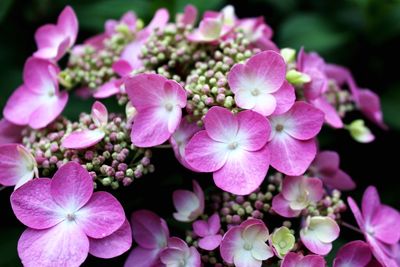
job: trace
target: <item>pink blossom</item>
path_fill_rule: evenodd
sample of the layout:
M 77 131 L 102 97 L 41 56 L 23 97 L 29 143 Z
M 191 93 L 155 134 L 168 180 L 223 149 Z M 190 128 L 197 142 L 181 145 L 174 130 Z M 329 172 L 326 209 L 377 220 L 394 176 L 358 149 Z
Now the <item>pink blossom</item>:
M 317 177 L 321 179 L 325 186 L 336 189 L 341 190 L 353 190 L 356 186 L 354 182 L 349 175 L 340 169 L 339 170 L 339 165 L 340 159 L 338 153 L 331 151 L 320 151 L 317 155 L 310 167 L 309 170 L 312 176 Z
M 301 229 L 300 233 L 300 237 L 305 247 L 315 254 L 324 255 L 328 254 L 332 248 L 332 242 L 338 238 L 340 231 L 339 227 L 335 220 L 334 220 L 329 217 L 317 216 L 309 217 L 306 219 L 305 226 Z
M 132 143 L 137 146 L 142 147 L 149 147 L 159 145 L 168 140 L 177 128 L 181 120 L 182 114 L 182 109 L 186 104 L 186 93 L 182 86 L 173 80 L 169 80 L 162 76 L 157 74 L 140 74 L 128 79 L 125 84 L 127 93 L 132 104 L 137 109 L 137 114 L 134 118 L 131 135 Z
M 139 246 L 132 250 L 124 266 L 127 267 L 147 267 L 162 266 L 159 257 L 162 250 L 166 248 L 169 236 L 169 231 L 166 222 L 151 211 L 144 210 L 140 210 L 133 213 L 131 219 L 133 238 Z
M 182 240 L 176 237 L 172 237 L 168 239 L 168 247 L 161 252 L 160 258 L 161 262 L 167 266 L 193 267 L 201 267 L 201 260 L 199 252 L 197 251 L 195 247 L 190 247 Z
M 89 253 L 93 253 L 98 257 L 106 258 L 115 257 L 128 250 L 131 245 L 131 237 L 129 224 L 123 223 L 126 221 L 123 209 L 119 202 L 110 194 L 106 192 L 93 192 L 93 180 L 87 171 L 77 163 L 70 162 L 61 167 L 55 174 L 53 179 L 41 178 L 30 181 L 19 188 L 11 196 L 11 204 L 16 217 L 24 224 L 29 227 L 21 236 L 18 243 L 18 253 L 24 266 L 78 266 L 83 263 Z M 110 242 L 116 246 L 109 247 Z
M 198 11 L 196 7 L 190 4 L 188 5 L 186 5 L 184 9 L 184 12 L 179 19 L 179 23 L 180 22 L 185 25 L 192 25 L 196 22 Z
M 361 212 L 354 200 L 350 196 L 348 199 L 348 203 L 361 230 L 364 234 L 366 241 L 370 245 L 372 252 L 375 257 L 382 265 L 390 267 L 398 266 L 395 261 L 388 248 L 399 243 L 400 237 L 400 217 L 400 213 L 396 210 L 386 205 L 381 204 L 378 192 L 375 187 L 371 186 L 366 189 L 366 190 L 363 196 L 361 210 Z
M 221 227 L 219 214 L 215 213 L 207 221 L 203 220 L 194 221 L 193 225 L 193 229 L 195 234 L 200 237 L 199 242 L 199 247 L 205 250 L 211 251 L 217 248 L 221 244 L 222 237 L 219 233 Z
M 290 218 L 299 216 L 302 211 L 303 210 L 308 207 L 309 204 L 318 202 L 322 198 L 324 191 L 323 192 L 322 182 L 317 178 L 310 178 L 303 176 L 288 176 L 284 178 L 282 186 L 282 191 L 277 195 L 273 198 L 272 205 L 272 209 L 277 213 L 282 216 Z
M 324 115 L 321 111 L 307 103 L 299 101 L 294 104 L 290 110 L 283 114 L 270 116 L 270 121 L 272 130 L 267 147 L 271 153 L 271 166 L 283 173 L 294 176 L 303 174 L 314 159 L 316 155 L 316 145 L 314 137 L 319 133 L 323 123 Z
M 387 129 L 387 127 L 383 121 L 383 115 L 381 107 L 380 100 L 379 96 L 372 91 L 368 89 L 358 89 L 358 94 L 356 98 L 356 103 L 361 112 L 371 121 L 375 123 L 377 125 L 384 129 Z
M 204 193 L 202 189 L 198 183 L 193 179 L 193 192 L 186 190 L 178 190 L 174 191 L 173 196 L 173 202 L 175 207 L 177 211 L 173 215 L 176 220 L 184 222 L 187 222 L 195 220 L 204 212 L 204 208 L 205 202 L 204 197 Z
M 0 144 L 21 143 L 22 141 L 22 131 L 25 127 L 13 124 L 4 118 L 0 120 Z
M 248 18 L 240 19 L 237 23 L 237 27 L 242 30 L 244 34 L 249 41 L 254 44 L 254 46 L 262 50 L 271 50 L 279 52 L 279 50 L 275 43 L 271 40 L 273 32 L 270 26 L 266 24 L 263 17 L 259 17 L 255 18 Z
M 281 267 L 325 267 L 326 265 L 324 258 L 318 255 L 308 255 L 304 256 L 293 252 L 289 252 L 285 257 L 282 262 Z
M 233 66 L 228 75 L 228 82 L 231 89 L 235 96 L 235 101 L 238 106 L 245 109 L 250 109 L 266 116 L 273 114 L 280 114 L 285 112 L 291 108 L 295 100 L 295 95 L 293 87 L 286 81 L 286 65 L 282 56 L 273 51 L 264 51 L 253 56 L 244 64 L 237 64 Z
M 372 258 L 371 250 L 368 244 L 360 240 L 356 240 L 348 243 L 341 247 L 337 253 L 333 263 L 333 267 L 346 267 L 351 266 L 364 267 L 368 265 Z
M 35 58 L 29 58 L 25 63 L 23 76 L 24 84 L 14 91 L 14 92 L 8 100 L 3 113 L 5 118 L 10 122 L 17 125 L 29 125 L 31 128 L 38 129 L 46 126 L 59 116 L 66 105 L 68 100 L 68 95 L 66 91 L 60 92 L 59 89 L 57 77 L 59 71 L 58 67 L 48 61 Z
M 81 149 L 90 147 L 100 142 L 106 136 L 106 131 L 105 127 L 107 126 L 108 118 L 108 112 L 105 106 L 101 102 L 96 101 L 92 106 L 91 117 L 96 127 L 95 129 L 88 129 L 75 131 L 66 136 L 62 143 L 63 147 L 71 149 Z
M 268 259 L 274 256 L 273 250 L 266 244 L 270 233 L 262 220 L 252 219 L 248 219 L 238 226 L 234 226 L 227 231 L 223 237 L 220 247 L 220 254 L 224 261 L 230 264 L 233 264 L 238 267 L 261 267 L 263 261 Z
M 130 11 L 128 11 L 123 15 L 119 21 L 112 19 L 107 20 L 105 24 L 105 31 L 108 36 L 111 36 L 117 32 L 118 27 L 124 26 L 128 28 L 130 32 L 135 33 L 137 29 L 137 18 L 134 12 Z
M 37 165 L 35 160 L 31 153 L 23 146 L 18 144 L 5 144 L 0 146 L 0 184 L 7 186 L 15 186 L 15 190 L 30 180 L 36 175 L 37 177 Z
M 35 39 L 39 50 L 34 53 L 34 57 L 53 60 L 58 60 L 72 47 L 76 40 L 78 32 L 78 21 L 75 13 L 71 7 L 67 6 L 61 13 L 58 18 L 57 24 L 47 24 L 41 27 L 36 31 L 35 35 Z
M 242 195 L 248 194 L 255 190 L 261 183 L 264 179 L 269 166 L 269 160 L 270 154 L 265 145 L 270 134 L 270 126 L 266 118 L 255 112 L 249 110 L 240 112 L 234 116 L 228 109 L 220 107 L 212 107 L 205 116 L 204 120 L 205 130 L 200 131 L 194 135 L 187 145 L 186 150 L 186 160 L 193 169 L 202 172 L 213 172 L 214 181 L 218 187 L 224 190 L 235 194 Z

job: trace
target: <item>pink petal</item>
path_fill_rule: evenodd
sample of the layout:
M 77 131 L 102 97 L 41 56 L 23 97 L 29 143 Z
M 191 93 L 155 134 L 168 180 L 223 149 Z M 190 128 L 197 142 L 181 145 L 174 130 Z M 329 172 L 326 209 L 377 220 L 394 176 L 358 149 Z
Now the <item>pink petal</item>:
M 331 175 L 337 172 L 339 168 L 339 161 L 340 161 L 338 153 L 334 151 L 322 151 L 317 154 L 317 155 L 313 163 L 313 164 L 318 170 L 318 172 L 322 172 L 323 174 L 327 174 Z
M 97 101 L 92 105 L 91 116 L 94 123 L 97 127 L 101 127 L 106 125 L 108 121 L 108 113 L 107 109 L 101 102 Z
M 348 204 L 356 220 L 358 225 L 363 233 L 365 230 L 365 225 L 364 227 L 365 222 L 363 217 L 360 211 L 360 210 L 354 200 L 350 197 L 348 197 L 347 202 L 348 200 Z
M 215 213 L 208 219 L 209 233 L 212 234 L 217 234 L 219 231 L 221 227 L 220 218 L 218 214 L 216 213 Z
M 316 255 L 308 255 L 301 259 L 301 260 L 299 265 L 296 266 L 300 267 L 325 267 L 326 265 L 326 263 L 323 257 Z
M 100 99 L 107 98 L 111 96 L 115 95 L 121 92 L 120 85 L 120 80 L 116 79 L 112 79 L 99 87 L 93 95 L 94 98 Z
M 40 27 L 35 33 L 35 39 L 38 49 L 33 55 L 37 58 L 46 59 L 53 59 L 57 60 L 62 57 L 64 51 L 60 51 L 60 47 L 63 43 L 62 48 L 66 48 L 65 44 L 69 44 L 70 40 L 64 35 L 62 33 L 56 25 L 47 24 Z
M 106 237 L 99 239 L 89 238 L 90 244 L 89 253 L 96 257 L 103 258 L 107 258 L 105 259 L 116 257 L 124 253 L 131 248 L 132 242 L 132 233 L 131 228 L 128 221 L 126 220 L 119 229 L 110 235 Z
M 262 265 L 262 261 L 255 259 L 251 253 L 251 251 L 248 251 L 243 249 L 237 254 L 235 254 L 234 258 L 234 262 L 235 266 L 248 267 L 259 267 Z
M 223 237 L 223 238 L 220 245 L 220 253 L 223 260 L 228 263 L 233 264 L 235 255 L 235 252 L 239 249 L 242 244 L 242 228 L 238 226 L 234 226 L 227 231 Z
M 325 120 L 331 127 L 336 128 L 343 128 L 343 123 L 341 118 L 337 111 L 327 100 L 322 97 L 320 97 L 313 100 L 310 100 L 310 103 L 315 107 L 324 112 L 325 116 Z
M 227 142 L 236 136 L 238 129 L 238 119 L 234 117 L 234 116 L 228 109 L 216 106 L 210 109 L 205 116 L 204 121 L 205 128 L 209 137 L 216 141 L 223 142 Z
M 93 181 L 87 170 L 77 163 L 73 162 L 68 162 L 57 170 L 52 179 L 51 186 L 51 194 L 55 202 L 67 211 L 71 212 L 75 212 L 86 204 L 92 196 L 94 187 L 93 186 Z
M 126 62 L 126 66 L 124 66 L 122 70 L 121 65 L 117 65 L 115 66 L 118 74 L 127 74 L 129 69 L 129 73 L 134 70 L 141 68 L 143 65 L 143 63 L 140 58 L 141 49 L 143 46 L 145 39 L 139 38 L 137 38 L 132 42 L 125 47 L 121 54 L 121 60 L 119 61 L 123 61 Z M 118 60 L 115 64 L 120 64 Z M 120 76 L 122 77 L 126 76 L 124 75 L 125 76 Z M 114 64 L 113 67 L 114 69 Z
M 286 112 L 292 107 L 295 102 L 295 97 L 296 99 L 294 87 L 286 81 L 285 80 L 283 84 L 279 89 L 279 90 L 274 93 L 273 94 L 276 100 L 276 107 L 274 113 L 273 111 L 273 115 L 277 115 L 282 114 Z
M 76 15 L 73 9 L 69 6 L 66 6 L 59 16 L 58 20 L 57 25 L 62 32 L 62 33 L 66 35 L 70 40 L 69 46 L 72 46 L 75 42 L 77 37 L 78 31 L 78 20 Z
M 345 67 L 333 64 L 326 64 L 325 67 L 325 72 L 329 78 L 335 80 L 336 83 L 340 86 L 342 86 L 347 80 L 350 74 L 348 69 L 345 68 Z
M 169 18 L 169 14 L 167 9 L 163 8 L 157 10 L 153 18 L 149 24 L 145 29 L 147 31 L 151 32 L 157 28 L 160 29 L 164 28 L 165 26 L 168 22 Z
M 199 241 L 199 247 L 205 250 L 211 251 L 215 249 L 220 245 L 222 238 L 222 236 L 220 235 L 212 235 L 201 238 Z
M 194 30 L 194 32 L 188 35 L 188 39 L 191 41 L 196 42 L 211 42 L 217 40 L 221 37 L 223 28 L 223 24 L 220 18 L 203 18 L 203 19 L 200 23 L 198 29 Z
M 312 218 L 312 230 L 315 234 L 316 238 L 317 238 L 322 242 L 328 243 L 332 242 L 338 238 L 340 231 L 340 229 L 338 225 L 334 220 L 329 217 L 323 217 L 317 216 Z
M 87 148 L 93 146 L 101 141 L 102 141 L 105 136 L 105 134 L 103 130 L 99 129 L 94 129 L 96 130 L 88 130 L 76 131 L 69 134 L 62 142 L 62 146 L 69 149 L 80 149 Z
M 382 128 L 385 129 L 387 128 L 383 121 L 383 116 L 379 97 L 375 93 L 370 90 L 366 89 L 362 90 L 358 90 L 358 98 L 357 103 L 360 109 L 368 119 L 375 123 Z
M 193 192 L 185 190 L 176 190 L 173 194 L 173 201 L 174 205 L 178 212 L 177 212 L 173 214 L 175 219 L 179 221 L 183 221 L 185 222 L 194 220 L 194 218 L 201 214 L 192 214 L 199 208 L 200 204 L 200 202 L 196 195 Z
M 210 235 L 209 228 L 209 226 L 207 222 L 203 220 L 197 220 L 199 221 L 195 221 L 192 226 L 195 234 L 201 237 L 204 237 Z
M 308 193 L 308 198 L 313 202 L 317 202 L 322 199 L 324 193 L 323 186 L 323 185 L 320 179 L 316 178 L 312 178 L 304 177 L 304 187 L 305 189 Z
M 333 267 L 339 267 L 356 266 L 363 267 L 367 265 L 370 261 L 372 257 L 370 248 L 368 244 L 362 241 L 357 240 L 348 243 L 341 247 L 337 253 L 333 263 Z
M 17 143 L 21 143 L 22 141 L 22 130 L 25 128 L 14 124 L 3 118 L 4 119 L 0 119 L 0 145 L 4 144 Z
M 316 237 L 314 233 L 310 232 L 305 235 L 301 233 L 300 234 L 301 236 L 301 240 L 307 249 L 311 251 L 313 253 L 321 255 L 325 255 L 329 253 L 330 252 L 332 248 L 332 244 L 330 243 L 326 243 L 322 242 Z
M 376 239 L 370 236 L 371 235 L 366 235 L 366 240 L 370 246 L 374 257 L 379 263 L 379 264 L 373 261 L 373 264 L 377 265 L 381 267 L 381 266 L 388 267 L 398 267 L 398 265 L 395 260 L 391 258 L 391 255 L 388 255 L 385 250 L 385 245 L 380 242 Z
M 127 259 L 124 265 L 124 267 L 160 267 L 165 266 L 160 262 L 159 258 L 160 252 L 161 254 L 161 249 L 146 249 L 139 246 L 133 249 Z
M 272 249 L 264 242 L 258 242 L 260 241 L 253 243 L 253 248 L 251 252 L 252 256 L 257 260 L 262 261 L 266 260 L 274 256 L 274 253 Z
M 301 212 L 301 210 L 294 210 L 290 208 L 290 202 L 284 198 L 283 194 L 281 193 L 280 193 L 273 198 L 272 204 L 272 208 L 275 212 L 284 217 L 291 218 L 299 216 Z
M 18 253 L 24 266 L 29 267 L 44 266 L 42 267 L 63 266 L 80 266 L 85 260 L 88 254 L 89 248 L 89 242 L 88 238 L 83 231 L 80 230 L 75 223 L 65 221 L 48 229 L 42 230 L 36 230 L 28 228 L 21 236 L 18 242 Z
M 117 73 L 120 77 L 124 77 L 129 75 L 133 70 L 132 66 L 128 61 L 121 59 L 113 63 L 112 67 L 113 71 Z
M 160 257 L 161 262 L 166 266 L 179 266 L 179 263 L 184 262 L 185 258 L 185 254 L 182 250 L 174 248 L 167 248 L 161 252 Z
M 373 236 L 377 239 L 387 244 L 395 244 L 399 242 L 400 238 L 400 231 L 393 231 L 393 229 L 400 229 L 400 213 L 396 210 L 390 207 L 385 205 L 381 205 L 369 222 L 367 220 L 367 224 L 370 223 L 374 230 Z
M 58 89 L 57 74 L 58 70 L 57 66 L 46 60 L 34 58 L 29 58 L 26 62 L 24 67 L 23 76 L 24 83 L 27 88 L 32 92 L 43 95 L 44 94 L 54 93 L 58 93 Z
M 348 174 L 342 171 L 343 170 L 338 170 L 336 174 L 330 179 L 323 179 L 323 182 L 327 184 L 329 186 L 336 189 L 344 191 L 352 190 L 356 188 L 356 184 L 355 183 Z
M 192 183 L 193 187 L 193 191 L 196 196 L 198 199 L 200 203 L 198 210 L 197 210 L 200 214 L 204 212 L 205 200 L 204 193 L 202 189 L 196 180 L 193 180 Z
M 198 12 L 196 7 L 190 4 L 185 6 L 183 17 L 182 16 L 181 23 L 182 23 L 186 25 L 192 25 L 196 21 L 197 15 Z
M 249 194 L 258 188 L 263 181 L 267 173 L 270 160 L 270 152 L 266 146 L 259 151 L 249 152 L 244 150 L 231 152 L 224 166 L 213 174 L 214 181 L 217 186 L 225 191 L 239 195 L 245 195 Z
M 366 222 L 371 220 L 375 215 L 377 211 L 381 208 L 381 203 L 379 195 L 375 186 L 369 186 L 365 191 L 362 200 L 362 213 Z
M 271 128 L 267 119 L 257 113 L 248 110 L 237 113 L 237 120 L 239 124 L 239 129 L 237 133 L 238 141 L 241 147 L 249 151 L 255 151 L 260 149 L 265 146 L 271 132 Z
M 243 231 L 242 236 L 246 241 L 251 242 L 263 241 L 267 241 L 269 234 L 269 232 L 267 228 L 263 222 L 258 222 L 260 223 L 253 223 L 249 225 L 246 226 L 240 225 L 246 228 Z
M 303 257 L 301 254 L 298 254 L 293 252 L 289 252 L 284 258 L 281 264 L 281 267 L 297 267 L 297 262 L 298 264 Z

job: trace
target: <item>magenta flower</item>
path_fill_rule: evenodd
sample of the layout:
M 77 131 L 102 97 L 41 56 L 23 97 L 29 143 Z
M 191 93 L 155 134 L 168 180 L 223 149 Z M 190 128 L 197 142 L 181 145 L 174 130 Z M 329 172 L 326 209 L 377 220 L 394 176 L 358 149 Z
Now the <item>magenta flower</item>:
M 384 129 L 387 129 L 387 127 L 383 121 L 383 115 L 381 107 L 380 100 L 379 96 L 374 93 L 373 91 L 366 89 L 358 89 L 357 95 L 355 100 L 357 105 L 360 110 L 366 117 L 377 125 Z
M 35 35 L 35 39 L 39 50 L 34 53 L 34 57 L 53 60 L 58 60 L 72 47 L 76 40 L 78 32 L 78 21 L 74 11 L 70 6 L 67 6 L 61 13 L 58 18 L 57 24 L 47 24 L 41 27 L 36 31 Z
M 93 180 L 87 171 L 77 163 L 70 162 L 61 167 L 55 174 L 53 179 L 43 178 L 35 179 L 22 186 L 11 195 L 11 204 L 16 217 L 24 224 L 29 227 L 21 236 L 18 243 L 18 253 L 24 266 L 78 266 L 83 263 L 89 253 L 94 253 L 97 257 L 108 258 L 117 256 L 128 250 L 131 244 L 131 237 L 128 223 L 123 223 L 126 221 L 123 209 L 119 202 L 110 194 L 106 192 L 93 192 Z M 118 245 L 110 247 L 109 242 Z
M 366 189 L 366 190 L 363 196 L 361 210 L 361 212 L 354 200 L 350 196 L 348 199 L 348 203 L 360 228 L 364 235 L 367 242 L 370 246 L 373 254 L 378 261 L 384 266 L 398 266 L 395 261 L 389 247 L 397 245 L 400 239 L 400 219 L 400 215 L 398 211 L 386 205 L 381 204 L 378 192 L 375 187 L 371 186 Z
M 179 125 L 182 115 L 182 109 L 186 104 L 186 93 L 182 86 L 173 80 L 169 80 L 162 76 L 157 74 L 140 74 L 126 80 L 126 91 L 133 106 L 137 109 L 137 114 L 134 118 L 131 135 L 132 143 L 137 146 L 142 147 L 149 147 L 159 145 L 163 143 L 169 139 Z
M 257 54 L 252 57 L 244 64 L 237 64 L 233 66 L 228 75 L 228 82 L 231 89 L 235 96 L 235 101 L 238 106 L 245 109 L 250 109 L 259 113 L 264 116 L 274 114 L 280 114 L 285 112 L 291 108 L 295 100 L 294 88 L 286 81 L 286 65 L 282 56 L 274 51 L 266 51 Z
M 272 132 L 269 138 L 268 146 L 271 156 L 271 164 L 275 169 L 288 175 L 296 176 L 304 173 L 314 159 L 316 154 L 316 143 L 314 138 L 319 132 L 322 126 L 324 119 L 324 114 L 316 108 L 304 102 L 296 102 L 290 110 L 283 114 L 279 115 L 274 115 L 270 117 Z
M 35 160 L 31 153 L 23 146 L 18 144 L 7 144 L 3 145 L 0 145 L 0 184 L 7 186 L 15 186 L 15 190 L 30 180 L 36 175 L 37 177 L 37 165 Z
M 198 11 L 196 7 L 192 5 L 188 4 L 190 5 L 186 5 L 184 9 L 184 13 L 181 16 L 179 22 L 180 22 L 185 25 L 192 25 L 196 22 Z
M 35 58 L 29 58 L 25 63 L 23 76 L 24 84 L 15 91 L 8 100 L 3 113 L 5 118 L 10 122 L 17 125 L 28 125 L 35 129 L 41 128 L 46 126 L 59 116 L 66 105 L 68 100 L 68 95 L 66 91 L 60 92 L 59 90 L 57 76 L 59 71 L 58 67 L 48 61 Z
M 193 267 L 201 267 L 201 260 L 199 252 L 197 251 L 195 247 L 190 247 L 182 240 L 176 237 L 172 237 L 168 239 L 168 247 L 161 252 L 160 257 L 161 262 L 166 266 Z
M 338 153 L 331 151 L 320 151 L 317 155 L 310 167 L 309 170 L 312 176 L 317 177 L 321 179 L 325 186 L 336 189 L 341 190 L 353 190 L 356 186 L 354 182 L 349 175 L 340 169 L 339 170 L 339 165 L 340 159 Z
M 310 178 L 303 176 L 288 176 L 284 178 L 282 185 L 282 191 L 277 195 L 273 198 L 272 204 L 272 208 L 275 212 L 284 217 L 298 217 L 303 210 L 308 207 L 309 204 L 318 202 L 322 198 L 324 191 L 323 192 L 322 182 L 317 178 Z
M 202 220 L 194 221 L 193 228 L 194 232 L 197 236 L 201 237 L 198 244 L 200 248 L 211 251 L 217 248 L 221 244 L 222 237 L 219 233 L 221 227 L 219 214 L 215 213 L 206 221 Z
M 266 244 L 270 233 L 262 220 L 252 219 L 248 219 L 238 226 L 234 226 L 227 231 L 223 237 L 220 247 L 220 254 L 224 261 L 230 264 L 233 264 L 238 267 L 261 267 L 263 261 L 268 259 L 274 256 L 273 250 Z
M 360 240 L 356 240 L 348 243 L 341 247 L 337 253 L 333 263 L 333 267 L 347 267 L 351 266 L 364 267 L 368 265 L 372 258 L 371 250 L 368 244 Z
M 202 189 L 198 183 L 193 179 L 193 192 L 186 190 L 177 190 L 173 192 L 173 202 L 175 207 L 177 211 L 173 215 L 176 220 L 184 222 L 189 222 L 197 219 L 204 211 L 205 202 L 204 197 L 204 193 Z
M 75 131 L 66 136 L 62 143 L 63 147 L 71 149 L 81 149 L 90 147 L 100 142 L 105 137 L 106 133 L 105 127 L 107 126 L 108 118 L 108 112 L 105 106 L 101 102 L 96 101 L 92 106 L 91 117 L 96 127 L 95 129 L 87 129 L 83 130 Z
M 0 145 L 3 144 L 17 143 L 21 143 L 22 139 L 22 131 L 25 127 L 17 125 L 14 124 L 8 121 L 4 118 L 0 120 Z
M 308 255 L 304 256 L 293 252 L 289 252 L 285 257 L 282 262 L 281 267 L 325 267 L 326 265 L 324 258 L 318 255 Z
M 332 242 L 338 238 L 340 231 L 340 229 L 336 221 L 329 217 L 317 216 L 312 217 L 308 217 L 305 222 L 305 226 L 301 229 L 300 233 L 300 237 L 305 247 L 315 254 L 324 255 L 328 254 L 332 248 Z
M 140 210 L 133 213 L 131 219 L 133 238 L 140 245 L 132 250 L 124 266 L 127 267 L 147 267 L 162 266 L 160 259 L 160 254 L 167 246 L 169 235 L 169 231 L 166 222 L 151 211 L 144 210 Z
M 255 112 L 248 110 L 234 115 L 227 109 L 220 107 L 212 107 L 205 116 L 204 121 L 205 129 L 195 134 L 186 146 L 186 160 L 193 169 L 202 172 L 213 172 L 213 177 L 215 182 L 218 187 L 224 190 L 235 194 L 242 195 L 248 194 L 255 190 L 261 183 L 264 179 L 269 166 L 269 160 L 270 154 L 265 145 L 270 134 L 270 126 L 266 118 Z

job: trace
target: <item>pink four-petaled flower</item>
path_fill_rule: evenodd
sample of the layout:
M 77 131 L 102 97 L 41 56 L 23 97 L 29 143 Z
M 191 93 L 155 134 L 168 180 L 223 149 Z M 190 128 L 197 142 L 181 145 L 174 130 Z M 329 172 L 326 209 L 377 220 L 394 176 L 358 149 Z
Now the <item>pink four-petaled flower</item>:
M 199 247 L 205 250 L 209 250 L 210 251 L 215 249 L 221 244 L 222 237 L 219 233 L 221 226 L 219 214 L 215 213 L 207 221 L 203 220 L 198 220 L 193 223 L 193 227 L 194 233 L 200 237 L 199 242 Z
M 324 258 L 318 255 L 308 255 L 304 256 L 293 252 L 289 252 L 285 257 L 282 262 L 281 267 L 325 267 L 326 265 Z

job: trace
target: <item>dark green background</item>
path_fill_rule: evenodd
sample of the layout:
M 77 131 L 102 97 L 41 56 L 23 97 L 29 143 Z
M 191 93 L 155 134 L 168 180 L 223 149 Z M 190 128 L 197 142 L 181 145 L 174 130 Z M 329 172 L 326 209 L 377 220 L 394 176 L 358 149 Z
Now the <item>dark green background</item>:
M 367 145 L 359 144 L 352 140 L 344 130 L 335 131 L 326 129 L 320 141 L 323 148 L 333 149 L 339 152 L 342 158 L 342 167 L 355 179 L 359 186 L 352 194 L 358 201 L 367 185 L 372 184 L 377 186 L 384 202 L 399 208 L 400 122 L 400 0 L 391 0 L 267 0 L 209 1 L 199 0 L 193 1 L 177 0 L 159 1 L 137 0 L 101 0 L 97 1 L 83 0 L 34 0 L 30 1 L 18 0 L 0 0 L 0 105 L 2 109 L 10 94 L 21 82 L 21 73 L 25 59 L 35 51 L 34 32 L 41 24 L 54 23 L 59 13 L 65 5 L 70 4 L 75 10 L 80 21 L 79 41 L 102 31 L 105 20 L 109 18 L 119 18 L 126 10 L 133 10 L 146 21 L 150 20 L 155 10 L 160 7 L 167 7 L 173 14 L 178 11 L 182 11 L 185 4 L 192 3 L 202 11 L 209 9 L 219 9 L 226 4 L 233 4 L 239 17 L 263 15 L 275 31 L 274 39 L 281 47 L 286 46 L 297 48 L 304 46 L 306 50 L 316 50 L 329 61 L 347 66 L 352 70 L 359 85 L 373 90 L 379 94 L 382 98 L 385 121 L 390 125 L 390 131 L 383 131 L 369 123 L 377 138 L 375 142 Z M 165 217 L 172 213 L 171 193 L 175 187 L 190 187 L 190 178 L 199 176 L 187 172 L 177 164 L 170 152 L 157 152 L 154 157 L 157 170 L 155 174 L 135 183 L 131 187 L 117 193 L 129 213 L 136 207 L 144 207 L 159 211 Z M 0 266 L 20 266 L 16 251 L 16 243 L 24 227 L 13 217 L 9 202 L 10 188 L 0 192 Z M 66 116 L 75 117 L 82 111 L 89 111 L 91 103 L 73 100 L 74 104 L 70 104 L 66 111 Z M 120 266 L 126 255 L 114 260 L 99 260 L 90 257 L 85 266 Z M 343 229 L 342 241 L 336 242 L 336 247 L 348 239 L 359 239 L 363 237 Z M 203 185 L 211 183 L 210 175 L 200 180 Z M 350 223 L 354 223 L 352 216 L 348 214 L 347 219 Z M 180 229 L 178 224 L 173 230 Z

